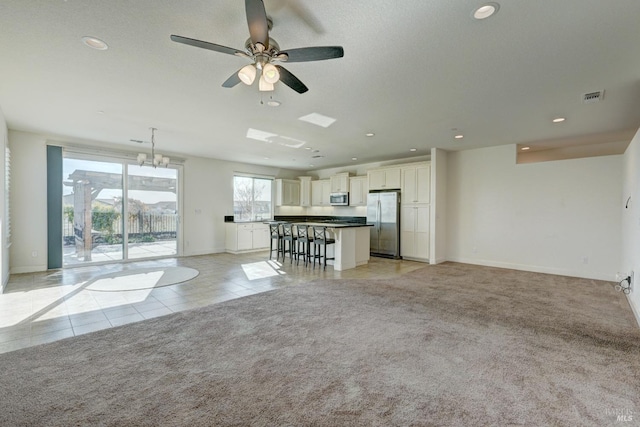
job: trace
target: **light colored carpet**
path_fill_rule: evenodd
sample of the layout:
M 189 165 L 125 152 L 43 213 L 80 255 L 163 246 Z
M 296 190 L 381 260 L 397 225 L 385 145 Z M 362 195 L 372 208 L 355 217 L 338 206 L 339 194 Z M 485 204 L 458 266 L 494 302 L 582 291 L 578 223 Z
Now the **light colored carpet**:
M 640 414 L 640 334 L 624 296 L 614 291 L 613 283 L 448 263 L 420 269 L 393 280 L 321 280 L 238 299 L 215 305 L 0 355 L 1 425 L 209 426 L 214 425 L 295 426 L 550 425 L 616 425 L 617 410 Z
M 192 279 L 198 276 L 199 271 L 195 269 L 186 267 L 152 267 L 150 268 L 140 268 L 111 273 L 96 277 L 86 288 L 88 290 L 109 292 L 148 289 L 171 285 L 184 282 Z

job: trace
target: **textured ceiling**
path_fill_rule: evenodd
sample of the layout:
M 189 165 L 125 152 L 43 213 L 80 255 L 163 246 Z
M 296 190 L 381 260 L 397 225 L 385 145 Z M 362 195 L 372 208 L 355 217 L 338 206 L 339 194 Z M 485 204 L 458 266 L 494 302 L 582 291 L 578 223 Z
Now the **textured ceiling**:
M 0 2 L 0 104 L 10 129 L 32 131 L 72 141 L 83 140 L 120 144 L 131 150 L 138 149 L 129 139 L 150 139 L 149 127 L 157 127 L 156 147 L 163 152 L 194 155 L 297 169 L 312 169 L 358 163 L 424 155 L 433 147 L 456 150 L 516 143 L 575 140 L 595 134 L 608 135 L 638 129 L 640 121 L 640 0 L 571 0 L 503 1 L 498 14 L 482 22 L 471 19 L 472 10 L 483 2 L 464 0 L 349 1 L 337 0 L 265 0 L 265 8 L 275 23 L 271 35 L 283 50 L 307 46 L 340 45 L 345 49 L 344 59 L 284 65 L 311 89 L 302 96 L 279 83 L 273 93 L 259 93 L 257 84 L 226 89 L 220 85 L 248 60 L 175 43 L 168 36 L 175 34 L 242 49 L 248 33 L 242 0 L 110 0 L 24 0 Z M 337 119 L 328 129 L 297 119 L 313 112 Z M 80 43 L 81 36 L 95 36 L 109 43 L 106 51 L 93 50 Z M 605 89 L 603 102 L 582 104 L 581 94 Z M 249 128 L 275 135 L 262 142 L 246 137 Z M 283 104 L 276 108 L 260 104 L 271 96 Z M 567 117 L 564 123 L 552 124 L 552 117 Z M 460 141 L 452 138 L 457 132 L 465 135 Z

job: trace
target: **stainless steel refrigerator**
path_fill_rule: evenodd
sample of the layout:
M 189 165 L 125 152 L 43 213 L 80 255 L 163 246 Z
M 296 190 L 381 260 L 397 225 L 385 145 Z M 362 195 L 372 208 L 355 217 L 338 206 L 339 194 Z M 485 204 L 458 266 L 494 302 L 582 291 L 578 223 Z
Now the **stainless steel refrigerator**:
M 367 213 L 367 223 L 375 225 L 370 228 L 370 249 L 371 255 L 383 256 L 393 258 L 400 258 L 400 191 L 394 190 L 390 191 L 373 191 L 368 194 Z

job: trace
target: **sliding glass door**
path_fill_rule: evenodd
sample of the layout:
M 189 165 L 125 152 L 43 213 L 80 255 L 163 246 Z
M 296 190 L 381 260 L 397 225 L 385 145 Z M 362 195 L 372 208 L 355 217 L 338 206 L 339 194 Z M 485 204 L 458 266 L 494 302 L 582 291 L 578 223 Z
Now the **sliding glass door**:
M 65 155 L 63 162 L 63 267 L 83 264 L 178 255 L 179 220 L 178 211 L 178 170 L 174 168 L 158 168 L 134 165 L 115 159 L 111 162 L 91 160 Z
M 177 255 L 178 207 L 176 190 L 177 186 L 178 174 L 176 169 L 164 168 L 154 168 L 147 166 L 129 165 L 127 178 L 128 204 L 127 222 L 126 226 L 128 239 L 128 259 L 135 259 L 152 257 Z
M 121 223 L 123 212 L 122 204 L 123 190 L 123 164 L 70 158 L 63 158 L 63 265 L 67 266 L 95 262 L 116 261 L 124 259 L 123 238 Z

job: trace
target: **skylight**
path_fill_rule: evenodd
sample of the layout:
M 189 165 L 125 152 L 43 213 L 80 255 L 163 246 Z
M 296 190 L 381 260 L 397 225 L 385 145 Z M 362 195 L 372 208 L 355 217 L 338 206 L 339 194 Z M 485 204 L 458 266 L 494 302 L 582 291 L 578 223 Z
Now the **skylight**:
M 316 113 L 312 113 L 305 116 L 300 117 L 299 120 L 303 121 L 322 127 L 327 128 L 333 124 L 336 120 L 336 119 Z

